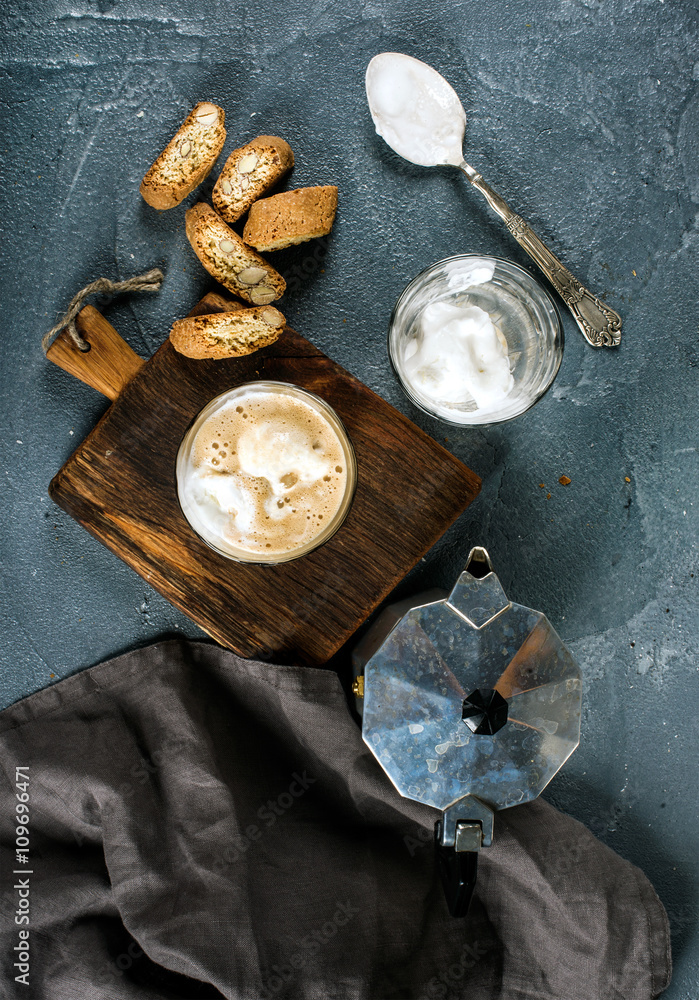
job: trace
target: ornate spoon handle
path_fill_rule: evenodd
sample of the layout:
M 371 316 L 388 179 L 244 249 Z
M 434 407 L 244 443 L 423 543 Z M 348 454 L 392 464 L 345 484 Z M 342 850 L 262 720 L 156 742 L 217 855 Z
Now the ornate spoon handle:
M 460 166 L 474 187 L 480 191 L 494 210 L 504 221 L 513 236 L 538 265 L 566 303 L 588 343 L 595 347 L 608 346 L 618 346 L 620 342 L 622 321 L 619 315 L 580 283 L 548 248 L 522 217 L 516 214 L 499 194 L 485 182 L 482 176 L 464 161 Z

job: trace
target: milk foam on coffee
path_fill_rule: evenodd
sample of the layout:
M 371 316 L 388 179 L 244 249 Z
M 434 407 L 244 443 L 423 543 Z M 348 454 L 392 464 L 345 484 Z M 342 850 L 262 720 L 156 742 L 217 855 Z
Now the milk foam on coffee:
M 185 514 L 196 531 L 219 548 L 234 556 L 237 552 L 260 555 L 261 560 L 284 556 L 311 543 L 326 529 L 341 507 L 349 479 L 344 445 L 328 418 L 312 404 L 297 395 L 252 388 L 222 401 L 198 428 L 183 475 L 178 469 L 180 496 Z

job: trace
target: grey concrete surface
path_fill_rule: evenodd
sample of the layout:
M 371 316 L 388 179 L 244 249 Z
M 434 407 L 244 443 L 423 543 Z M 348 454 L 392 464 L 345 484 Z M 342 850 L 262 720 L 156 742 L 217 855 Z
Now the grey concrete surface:
M 679 0 L 446 0 L 438 5 L 406 0 L 176 2 L 5 0 L 1 43 L 2 421 L 0 469 L 2 560 L 0 703 L 6 704 L 104 658 L 170 633 L 200 637 L 198 629 L 49 501 L 47 483 L 106 407 L 106 401 L 44 360 L 38 341 L 77 290 L 97 275 L 122 278 L 160 264 L 167 276 L 160 295 L 134 297 L 106 309 L 112 323 L 144 357 L 155 351 L 170 327 L 211 285 L 184 236 L 184 209 L 212 187 L 212 180 L 176 210 L 157 214 L 137 194 L 141 176 L 195 100 L 212 99 L 226 107 L 229 137 L 224 153 L 261 131 L 286 136 L 297 154 L 293 184 L 338 183 L 341 208 L 325 253 L 309 244 L 278 255 L 292 288 L 282 304 L 293 325 L 437 438 L 483 477 L 483 494 L 399 589 L 400 595 L 452 583 L 473 543 L 486 544 L 510 596 L 545 612 L 583 664 L 585 689 L 582 745 L 546 795 L 648 874 L 671 915 L 676 972 L 667 1000 L 694 1000 L 698 996 L 696 715 L 699 706 L 697 592 L 697 426 L 699 187 L 699 32 L 696 3 Z M 390 48 L 432 62 L 459 91 L 468 113 L 467 157 L 534 227 L 579 277 L 624 315 L 622 348 L 597 352 L 586 345 L 566 313 L 563 366 L 551 391 L 530 413 L 509 424 L 478 431 L 447 429 L 411 408 L 392 376 L 384 343 L 389 312 L 402 287 L 425 265 L 456 252 L 494 253 L 535 269 L 496 218 L 457 173 L 402 164 L 374 134 L 363 95 L 363 70 L 372 54 Z

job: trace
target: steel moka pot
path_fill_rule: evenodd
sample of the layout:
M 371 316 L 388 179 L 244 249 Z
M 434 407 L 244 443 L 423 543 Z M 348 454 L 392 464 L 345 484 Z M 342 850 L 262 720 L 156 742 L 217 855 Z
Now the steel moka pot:
M 434 827 L 437 863 L 451 915 L 465 917 L 476 885 L 478 852 L 492 843 L 495 812 L 536 799 L 580 743 L 581 672 L 570 652 L 542 613 L 512 602 L 506 596 L 485 548 L 475 547 L 451 593 L 433 591 L 386 608 L 353 652 L 354 692 L 364 740 L 400 795 L 442 811 Z

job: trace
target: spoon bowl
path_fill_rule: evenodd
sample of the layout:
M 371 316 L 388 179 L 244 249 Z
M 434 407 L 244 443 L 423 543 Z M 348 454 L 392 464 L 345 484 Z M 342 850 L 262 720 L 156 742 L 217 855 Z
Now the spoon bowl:
M 377 132 L 396 153 L 408 161 L 421 166 L 460 165 L 463 159 L 462 153 L 466 122 L 466 115 L 458 96 L 449 83 L 433 68 L 417 59 L 399 53 L 387 52 L 373 57 L 366 70 L 366 90 L 370 111 Z

